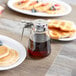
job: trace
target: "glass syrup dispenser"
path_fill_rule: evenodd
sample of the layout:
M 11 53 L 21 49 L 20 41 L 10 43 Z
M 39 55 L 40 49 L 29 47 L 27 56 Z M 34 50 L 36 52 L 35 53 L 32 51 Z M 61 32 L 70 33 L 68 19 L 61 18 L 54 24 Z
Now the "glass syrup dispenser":
M 30 57 L 35 58 L 33 59 L 38 59 L 48 56 L 51 52 L 51 45 L 49 36 L 48 32 L 49 34 L 48 29 L 48 27 L 46 21 L 41 19 L 37 19 L 39 20 L 35 20 L 33 23 L 33 27 L 32 25 L 30 34 L 29 43 L 27 49 Z

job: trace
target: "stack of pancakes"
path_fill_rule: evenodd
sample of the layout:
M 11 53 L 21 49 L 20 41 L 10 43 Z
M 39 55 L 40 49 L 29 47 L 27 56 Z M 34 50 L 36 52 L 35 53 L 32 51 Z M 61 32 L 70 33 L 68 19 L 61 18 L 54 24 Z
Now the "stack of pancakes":
M 0 66 L 9 66 L 13 64 L 19 59 L 19 55 L 17 51 L 14 50 L 9 48 L 6 46 L 0 46 Z
M 55 14 L 64 13 L 65 9 L 64 6 L 58 3 L 46 2 L 48 3 L 37 1 L 39 0 L 20 0 L 16 1 L 13 5 L 14 7 L 22 10 L 28 10 L 32 11 L 32 9 L 34 13 L 37 12 L 41 12 L 51 14 Z
M 48 22 L 49 33 L 51 38 L 54 39 L 67 38 L 71 37 L 75 34 L 76 30 L 73 23 L 74 22 L 62 20 L 50 20 L 49 24 Z

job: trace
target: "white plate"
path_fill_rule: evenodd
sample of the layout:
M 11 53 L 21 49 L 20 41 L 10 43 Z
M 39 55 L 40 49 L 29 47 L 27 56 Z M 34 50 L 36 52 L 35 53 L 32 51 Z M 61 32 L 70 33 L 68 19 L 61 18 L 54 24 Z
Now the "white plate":
M 17 41 L 10 38 L 6 36 L 0 35 L 0 41 L 2 41 L 4 46 L 5 45 L 6 45 L 16 50 L 19 54 L 19 60 L 14 64 L 10 66 L 6 67 L 0 67 L 0 72 L 2 70 L 6 70 L 14 68 L 22 63 L 26 57 L 26 51 L 24 47 L 22 46 L 24 45 L 22 45 L 18 42 Z
M 71 41 L 76 39 L 76 32 L 72 37 L 68 38 L 57 39 L 60 41 Z M 76 28 L 76 26 L 74 22 L 67 20 L 66 20 L 54 19 L 55 20 L 66 21 L 71 22 L 73 24 L 73 28 Z M 52 21 L 51 20 L 50 18 L 49 20 L 47 20 L 48 23 Z
M 24 14 L 36 16 L 45 17 L 54 17 L 63 16 L 69 14 L 72 10 L 71 6 L 65 3 L 66 2 L 52 0 L 47 0 L 46 2 L 52 2 L 61 4 L 65 7 L 66 11 L 65 12 L 61 14 L 62 13 L 58 14 L 50 14 L 37 12 L 35 13 L 30 12 L 32 11 L 22 10 L 18 9 L 13 6 L 14 2 L 16 2 L 16 0 L 9 0 L 7 4 L 9 8 L 17 12 L 23 13 Z M 44 0 L 38 0 L 41 1 L 45 2 L 46 1 Z

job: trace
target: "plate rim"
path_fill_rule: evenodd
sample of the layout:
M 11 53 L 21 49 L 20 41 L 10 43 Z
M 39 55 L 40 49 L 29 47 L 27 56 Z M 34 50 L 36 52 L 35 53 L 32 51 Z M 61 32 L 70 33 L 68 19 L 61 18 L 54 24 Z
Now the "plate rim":
M 17 60 L 18 63 L 16 65 L 16 63 L 9 66 L 1 67 L 0 66 L 0 71 L 9 70 L 14 68 L 20 65 L 25 59 L 27 55 L 26 49 L 24 47 L 21 43 L 17 41 L 10 37 L 3 35 L 0 34 L 0 37 L 3 37 L 11 40 L 19 44 L 24 50 L 24 55 L 25 55 L 22 59 L 22 61 L 18 62 Z
M 32 13 L 32 12 L 26 10 L 21 10 L 14 7 L 12 4 L 13 4 L 13 2 L 15 2 L 15 0 L 10 0 L 7 2 L 7 5 L 10 9 L 12 9 L 13 11 L 19 12 L 19 13 L 22 13 L 22 14 L 32 15 L 32 16 L 38 16 L 38 17 L 59 17 L 59 16 L 64 16 L 70 14 L 72 10 L 72 7 L 68 4 L 62 1 L 56 1 L 56 2 L 58 2 L 63 4 L 66 5 L 68 7 L 69 11 L 67 11 L 67 13 L 64 13 L 64 14 L 55 14 L 55 15 L 52 15 L 52 14 L 50 15 L 45 13 L 40 13 L 39 11 L 38 13 Z M 14 1 L 12 2 L 12 1 Z M 55 0 L 54 0 L 55 1 Z M 11 3 L 11 4 L 10 4 Z
M 57 40 L 62 41 L 72 41 L 76 39 L 76 32 L 75 35 L 69 38 L 59 39 Z

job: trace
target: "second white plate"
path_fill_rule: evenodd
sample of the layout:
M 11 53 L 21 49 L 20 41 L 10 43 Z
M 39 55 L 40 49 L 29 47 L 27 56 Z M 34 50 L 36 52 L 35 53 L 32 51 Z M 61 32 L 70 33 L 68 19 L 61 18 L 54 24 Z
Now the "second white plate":
M 11 48 L 16 50 L 19 54 L 19 60 L 14 64 L 10 66 L 4 67 L 0 67 L 0 71 L 4 70 L 8 70 L 14 68 L 22 63 L 26 57 L 26 51 L 22 44 L 21 44 L 15 40 L 12 39 L 6 36 L 0 35 L 0 41 L 4 44 L 2 45 L 6 45 Z
M 48 2 L 58 3 L 63 5 L 65 9 L 66 9 L 64 13 L 56 14 L 49 14 L 37 12 L 38 13 L 32 13 L 31 11 L 23 10 L 18 9 L 13 6 L 13 4 L 17 1 L 15 0 L 9 0 L 7 4 L 9 8 L 15 11 L 20 13 L 34 16 L 47 17 L 54 17 L 63 16 L 69 14 L 72 10 L 71 6 L 65 3 L 65 2 L 53 0 L 48 0 L 45 2 L 49 1 Z M 40 0 L 38 1 L 43 1 L 44 2 L 46 0 Z
M 61 41 L 71 41 L 76 39 L 76 33 L 74 33 L 74 35 L 72 37 L 68 38 L 63 38 L 57 40 Z M 74 22 L 70 21 L 70 22 L 72 22 L 74 28 L 76 28 L 76 26 Z M 58 19 L 57 20 L 64 21 L 68 21 L 70 20 L 62 20 Z M 49 23 L 50 21 L 51 23 L 51 19 L 50 18 L 47 22 Z

